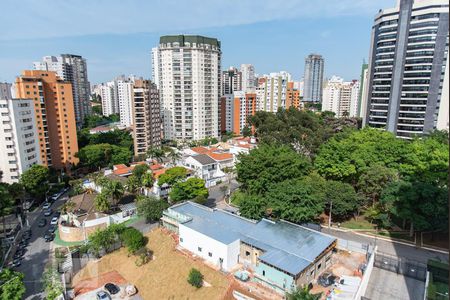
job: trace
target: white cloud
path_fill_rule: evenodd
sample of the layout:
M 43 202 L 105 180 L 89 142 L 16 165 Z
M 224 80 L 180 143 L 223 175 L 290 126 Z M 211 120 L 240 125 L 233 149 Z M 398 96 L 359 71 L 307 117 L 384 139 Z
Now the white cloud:
M 139 0 L 66 0 L 62 1 L 46 0 L 7 0 L 2 2 L 2 23 L 4 27 L 0 36 L 0 40 L 33 39 L 102 34 L 120 34 L 144 32 L 184 32 L 194 29 L 228 26 L 297 18 L 319 18 L 339 16 L 349 16 L 366 15 L 371 18 L 376 14 L 379 8 L 391 7 L 395 4 L 395 0 L 257 0 L 186 0 L 182 1 L 168 0 L 155 0 L 151 1 Z

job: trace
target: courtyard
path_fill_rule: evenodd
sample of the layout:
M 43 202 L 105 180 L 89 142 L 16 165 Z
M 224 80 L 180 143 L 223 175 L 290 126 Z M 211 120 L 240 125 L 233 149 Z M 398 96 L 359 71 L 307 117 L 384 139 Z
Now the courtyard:
M 140 267 L 135 265 L 136 256 L 128 256 L 127 250 L 123 248 L 107 255 L 96 261 L 89 262 L 86 267 L 76 274 L 73 280 L 73 286 L 75 290 L 80 290 L 80 286 L 89 279 L 101 277 L 105 273 L 116 272 L 123 278 L 126 283 L 135 285 L 140 296 L 144 299 L 222 299 L 224 296 L 230 283 L 226 276 L 204 264 L 201 260 L 194 260 L 188 256 L 184 255 L 175 249 L 176 243 L 173 237 L 166 233 L 158 227 L 147 234 L 148 240 L 147 248 L 153 251 L 153 259 L 146 264 Z M 186 281 L 191 268 L 197 268 L 204 276 L 205 285 L 199 289 L 192 286 Z M 96 286 L 92 286 L 92 290 L 99 287 L 103 284 L 99 282 Z

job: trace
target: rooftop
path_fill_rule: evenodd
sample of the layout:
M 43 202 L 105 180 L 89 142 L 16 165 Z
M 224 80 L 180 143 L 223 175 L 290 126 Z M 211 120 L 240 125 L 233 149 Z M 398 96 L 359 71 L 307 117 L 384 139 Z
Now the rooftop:
M 217 162 L 209 156 L 205 154 L 199 154 L 191 157 L 200 163 L 200 164 L 205 165 L 215 164 Z
M 295 276 L 301 272 L 316 259 L 316 257 L 329 247 L 335 240 L 333 237 L 308 229 L 302 226 L 284 221 L 275 222 L 265 219 L 258 221 L 250 220 L 224 211 L 219 209 L 210 209 L 204 206 L 190 202 L 186 202 L 170 207 L 169 211 L 191 217 L 183 225 L 221 242 L 226 245 L 239 239 L 243 242 L 265 251 L 259 258 L 261 261 L 285 271 Z

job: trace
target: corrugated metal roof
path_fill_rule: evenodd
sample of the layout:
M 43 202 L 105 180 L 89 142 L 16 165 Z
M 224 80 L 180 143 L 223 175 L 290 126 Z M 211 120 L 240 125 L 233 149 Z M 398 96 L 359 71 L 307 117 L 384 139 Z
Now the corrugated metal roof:
M 316 257 L 332 244 L 335 239 L 327 235 L 284 221 L 274 222 L 264 219 L 258 222 L 246 219 L 218 209 L 212 209 L 190 202 L 186 202 L 169 208 L 177 212 L 190 216 L 192 220 L 182 224 L 188 227 L 223 243 L 228 244 L 238 239 L 257 248 L 264 250 L 264 254 L 260 256 L 260 260 L 287 272 L 294 275 L 298 274 L 311 263 L 315 260 Z
M 205 165 L 215 164 L 217 162 L 206 154 L 199 154 L 191 157 L 193 158 L 199 162 L 200 164 Z

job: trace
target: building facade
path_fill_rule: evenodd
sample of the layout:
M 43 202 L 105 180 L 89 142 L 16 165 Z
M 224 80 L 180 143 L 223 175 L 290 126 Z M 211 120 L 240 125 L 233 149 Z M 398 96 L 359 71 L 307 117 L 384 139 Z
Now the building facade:
M 148 80 L 136 80 L 133 89 L 133 124 L 134 146 L 134 156 L 145 155 L 148 149 L 152 147 L 159 147 L 161 144 L 161 130 L 160 111 L 159 94 L 156 85 L 152 82 Z
M 21 174 L 35 164 L 40 164 L 40 153 L 38 135 L 36 128 L 36 122 L 34 106 L 34 101 L 30 99 L 14 99 L 3 97 L 0 98 L 0 170 L 2 174 L 0 181 L 5 182 L 10 184 L 18 181 Z
M 234 67 L 230 67 L 228 70 L 222 71 L 222 76 L 221 80 L 222 88 L 222 93 L 221 95 L 231 94 L 236 91 L 241 91 L 242 89 L 242 73 L 238 69 Z
M 322 111 L 330 111 L 335 113 L 337 117 L 356 117 L 357 113 L 359 92 L 360 83 L 356 80 L 349 82 L 345 82 L 341 77 L 334 76 L 329 80 L 327 81 L 323 90 L 323 94 Z
M 448 92 L 449 84 L 448 73 L 449 3 L 445 0 L 400 0 L 395 7 L 382 10 L 376 15 L 373 27 L 369 59 L 368 92 L 365 125 L 390 131 L 399 137 L 408 139 L 418 135 L 426 134 L 435 129 L 448 129 L 448 105 L 449 101 Z
M 35 124 L 39 140 L 40 158 L 42 164 L 61 170 L 70 170 L 71 166 L 78 163 L 78 158 L 74 156 L 78 151 L 74 106 L 72 90 L 72 86 L 70 82 L 62 80 L 56 73 L 51 71 L 25 70 L 20 77 L 16 78 L 16 88 L 17 98 L 24 99 L 32 99 L 34 103 L 35 114 L 36 120 Z
M 256 113 L 256 93 L 246 93 L 242 91 L 235 91 L 234 93 L 225 95 L 221 98 L 221 132 L 232 132 L 237 135 L 242 135 L 244 128 L 250 126 L 249 122 L 251 117 Z
M 288 108 L 293 107 L 299 109 L 301 108 L 300 91 L 296 86 L 295 82 L 289 82 L 287 83 L 286 100 L 286 109 L 290 109 Z
M 82 125 L 85 117 L 91 113 L 90 98 L 90 84 L 88 80 L 87 67 L 86 60 L 82 56 L 70 54 L 62 54 L 58 57 L 52 56 L 47 56 L 43 57 L 42 61 L 33 63 L 35 70 L 48 71 L 53 71 L 57 73 L 60 78 L 71 83 L 72 85 L 72 93 L 74 104 L 76 122 L 78 126 Z
M 198 140 L 208 137 L 218 137 L 220 133 L 220 117 L 219 106 L 221 90 L 221 44 L 217 39 L 200 36 L 177 35 L 179 36 L 162 36 L 157 50 L 153 50 L 153 60 L 154 76 L 159 72 L 158 76 L 161 108 L 161 116 L 163 121 L 164 139 L 189 140 Z
M 304 90 L 303 101 L 308 102 L 313 102 L 320 103 L 322 100 L 323 76 L 324 70 L 324 60 L 322 56 L 317 54 L 311 54 L 305 59 L 304 80 Z
M 245 92 L 253 92 L 256 87 L 256 83 L 255 70 L 254 66 L 250 64 L 241 64 L 240 69 L 240 71 L 242 75 L 242 90 Z
M 4 82 L 6 83 L 0 83 L 0 99 L 11 99 L 12 97 L 12 84 L 8 83 Z
M 284 71 L 277 73 L 271 73 L 268 75 L 263 75 L 259 80 L 260 93 L 256 93 L 261 97 L 258 99 L 260 110 L 268 112 L 277 112 L 279 108 L 286 109 L 286 99 L 288 87 L 288 82 L 291 82 L 291 75 Z

